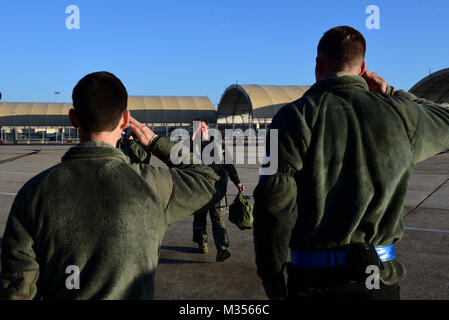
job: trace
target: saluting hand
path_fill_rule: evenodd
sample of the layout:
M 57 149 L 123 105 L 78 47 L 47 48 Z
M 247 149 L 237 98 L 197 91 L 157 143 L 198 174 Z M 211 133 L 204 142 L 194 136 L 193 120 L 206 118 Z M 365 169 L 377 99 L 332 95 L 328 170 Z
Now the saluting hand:
M 368 70 L 366 70 L 364 74 L 362 76 L 368 84 L 370 91 L 376 92 L 380 93 L 385 94 L 388 86 L 385 80 L 377 74 Z
M 141 123 L 131 116 L 129 122 L 131 131 L 134 133 L 142 146 L 147 147 L 155 136 L 155 133 L 149 128 L 144 124 Z

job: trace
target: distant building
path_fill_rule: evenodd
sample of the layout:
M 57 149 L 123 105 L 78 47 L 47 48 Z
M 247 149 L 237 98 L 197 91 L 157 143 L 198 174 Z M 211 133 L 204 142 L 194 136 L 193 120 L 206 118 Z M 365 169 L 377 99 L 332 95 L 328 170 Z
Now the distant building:
M 273 116 L 285 105 L 302 97 L 311 86 L 242 85 L 235 84 L 228 87 L 222 95 L 217 110 L 208 97 L 129 96 L 128 108 L 133 116 L 159 134 L 168 135 L 174 127 L 191 127 L 192 120 L 199 117 L 205 118 L 212 124 L 216 124 L 221 131 L 230 128 L 252 128 L 256 129 L 268 127 L 271 123 Z M 72 103 L 24 103 L 0 102 L 0 141 L 10 142 L 14 141 L 23 142 L 41 142 L 46 143 L 50 141 L 64 142 L 68 140 L 78 139 L 78 131 L 71 127 L 68 117 L 68 112 L 72 107 Z M 449 68 L 429 75 L 417 83 L 410 91 L 419 97 L 427 99 L 435 102 L 449 105 Z
M 270 124 L 273 117 L 283 106 L 302 97 L 305 92 L 311 87 L 307 86 L 285 86 L 263 85 L 239 85 L 235 84 L 227 88 L 223 94 L 219 103 L 217 113 L 217 123 L 219 128 L 238 127 L 245 127 L 261 128 L 266 127 Z
M 24 103 L 2 102 L 0 106 L 0 140 L 7 142 L 36 142 L 47 143 L 53 141 L 63 143 L 68 140 L 78 140 L 78 131 L 71 126 L 68 116 L 68 112 L 72 107 L 72 103 Z M 159 134 L 168 134 L 173 127 L 186 127 L 191 126 L 192 120 L 198 117 L 205 117 L 211 124 L 216 122 L 216 110 L 209 98 L 205 97 L 143 96 L 130 96 L 128 100 L 128 109 L 135 118 L 146 124 Z
M 421 98 L 423 98 L 437 103 L 449 105 L 449 68 L 447 68 L 431 74 L 420 81 L 414 86 L 410 90 L 410 92 Z

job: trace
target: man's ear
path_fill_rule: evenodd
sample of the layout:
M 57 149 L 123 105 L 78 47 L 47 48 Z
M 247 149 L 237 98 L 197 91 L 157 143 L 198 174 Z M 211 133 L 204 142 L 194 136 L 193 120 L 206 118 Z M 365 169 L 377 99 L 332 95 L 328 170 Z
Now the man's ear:
M 130 113 L 128 110 L 124 112 L 122 116 L 120 129 L 123 130 L 127 128 L 129 124 L 130 114 Z
M 324 61 L 322 58 L 318 57 L 316 59 L 316 65 L 315 72 L 317 81 L 321 79 L 322 79 L 323 76 L 325 72 L 325 66 Z
M 362 76 L 364 73 L 365 75 L 366 69 L 366 63 L 364 59 L 361 66 L 360 73 L 357 75 Z
M 79 121 L 76 114 L 75 109 L 71 108 L 69 112 L 69 117 L 70 121 L 74 128 L 78 129 L 80 126 Z

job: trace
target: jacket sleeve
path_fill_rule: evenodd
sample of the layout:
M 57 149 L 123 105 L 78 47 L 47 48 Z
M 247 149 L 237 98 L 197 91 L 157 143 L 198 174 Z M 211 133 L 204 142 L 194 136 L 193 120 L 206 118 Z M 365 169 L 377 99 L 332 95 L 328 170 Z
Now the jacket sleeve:
M 241 182 L 238 175 L 237 171 L 233 163 L 233 157 L 231 156 L 228 160 L 226 157 L 226 153 L 228 152 L 232 155 L 232 150 L 226 150 L 226 147 L 225 147 L 220 157 L 220 159 L 216 159 L 216 160 L 220 160 L 221 166 L 220 164 L 222 171 L 223 169 L 225 173 L 236 186 Z M 220 148 L 223 147 L 217 141 L 217 147 Z
M 414 95 L 408 92 L 400 91 L 395 91 L 394 96 L 408 104 L 410 109 L 414 109 L 418 116 L 418 119 L 414 136 L 412 140 L 412 144 L 415 154 L 415 163 L 421 162 L 430 157 L 449 150 L 449 108 L 443 105 L 432 102 L 424 99 L 418 98 Z
M 143 176 L 148 182 L 152 189 L 163 205 L 166 217 L 167 225 L 184 217 L 192 214 L 198 210 L 210 204 L 217 202 L 225 195 L 226 185 L 224 177 L 216 170 L 203 164 L 193 164 L 192 154 L 189 152 L 179 154 L 184 161 L 177 165 L 173 164 L 170 159 L 170 154 L 172 150 L 178 143 L 169 141 L 166 137 L 160 137 L 151 146 L 149 151 L 165 163 L 170 169 L 158 168 L 143 164 L 140 164 L 140 171 Z
M 290 174 L 282 172 L 282 167 L 292 167 L 296 172 L 298 176 L 301 172 L 302 166 L 301 151 L 304 146 L 298 134 L 298 130 L 288 124 L 288 112 L 280 112 L 274 118 L 267 135 L 267 151 L 272 143 L 278 143 L 278 153 L 279 171 L 273 175 L 261 175 L 259 183 L 254 192 L 255 207 L 254 212 L 254 238 L 257 273 L 262 280 L 267 294 L 270 299 L 275 299 L 286 295 L 286 291 L 283 276 L 283 269 L 288 257 L 290 237 L 298 216 L 297 200 L 298 190 L 295 177 Z M 278 130 L 278 141 L 270 141 L 270 130 Z M 273 163 L 275 155 L 270 155 Z
M 227 174 L 231 180 L 236 186 L 241 183 L 236 169 L 234 165 L 232 164 L 223 164 L 223 167 Z
M 22 190 L 17 196 L 12 206 L 8 220 L 2 243 L 1 258 L 2 267 L 0 277 L 0 299 L 5 300 L 31 300 L 35 298 L 38 291 L 39 266 L 34 249 L 34 243 L 30 221 L 31 217 L 31 203 Z

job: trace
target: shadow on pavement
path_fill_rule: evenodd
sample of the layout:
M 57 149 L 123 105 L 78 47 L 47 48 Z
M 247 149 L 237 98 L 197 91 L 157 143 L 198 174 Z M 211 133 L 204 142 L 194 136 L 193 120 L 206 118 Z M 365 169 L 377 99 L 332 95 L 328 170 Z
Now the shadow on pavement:
M 209 264 L 212 262 L 202 261 L 184 260 L 169 259 L 161 258 L 159 260 L 159 264 Z
M 164 250 L 176 251 L 179 252 L 184 253 L 199 254 L 199 252 L 197 248 L 189 247 L 170 246 L 169 246 L 161 246 L 161 249 Z
M 193 260 L 175 259 L 161 258 L 159 260 L 159 264 L 209 264 L 212 262 Z M 196 248 L 189 247 L 175 246 L 161 246 L 161 250 L 173 251 L 183 253 L 200 255 L 200 254 Z M 167 252 L 166 255 L 171 257 L 174 255 Z

